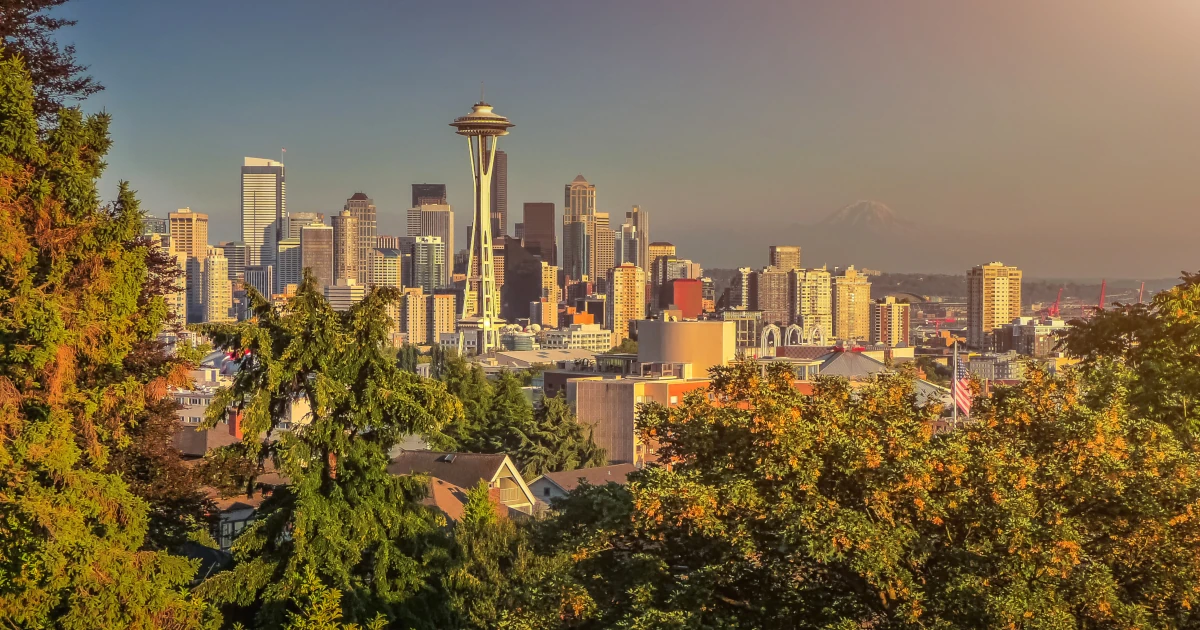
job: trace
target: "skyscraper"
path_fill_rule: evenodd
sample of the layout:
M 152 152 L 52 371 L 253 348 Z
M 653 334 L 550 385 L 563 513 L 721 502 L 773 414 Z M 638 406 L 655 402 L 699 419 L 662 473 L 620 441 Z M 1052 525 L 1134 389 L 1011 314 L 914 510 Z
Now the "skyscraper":
M 999 326 L 1010 322 L 1021 315 L 1021 291 L 1022 271 L 1015 267 L 1007 266 L 1000 262 L 994 262 L 974 267 L 967 273 L 968 285 L 968 345 L 975 348 L 984 349 L 990 347 L 990 336 L 993 330 Z
M 634 265 L 626 263 L 620 266 L 611 268 L 607 274 L 607 292 L 606 325 L 613 333 L 612 345 L 617 345 L 629 336 L 629 321 L 645 319 L 646 274 L 642 269 Z
M 203 321 L 211 323 L 227 322 L 233 319 L 230 314 L 232 306 L 232 289 L 228 274 L 228 266 L 222 250 L 216 247 L 209 247 L 207 255 L 204 259 L 202 278 L 202 289 Z
M 677 256 L 676 246 L 668 242 L 650 242 L 647 247 L 647 257 L 648 261 L 647 266 L 652 269 L 654 263 L 659 257 L 668 256 Z
M 358 228 L 358 284 L 367 285 L 370 281 L 377 234 L 377 211 L 374 202 L 364 192 L 356 192 L 347 201 L 344 208 L 357 220 Z
M 169 226 L 173 250 L 184 252 L 189 256 L 195 258 L 203 258 L 207 256 L 208 240 L 208 214 L 192 212 L 189 208 L 183 208 L 168 214 Z
M 408 343 L 419 345 L 429 343 L 428 336 L 427 311 L 427 296 L 420 287 L 412 287 L 403 289 L 400 305 L 400 331 L 406 334 Z
M 861 274 L 851 265 L 845 269 L 842 275 L 836 276 L 833 280 L 833 332 L 836 339 L 844 341 L 867 341 L 870 335 L 871 284 L 866 276 Z
M 448 204 L 446 184 L 431 184 L 423 183 L 421 184 L 412 184 L 412 199 L 410 207 L 415 208 L 428 204 L 437 205 L 443 205 Z
M 754 293 L 754 282 L 753 277 L 754 271 L 748 267 L 738 268 L 737 273 L 732 281 L 726 306 L 731 309 L 742 309 L 747 310 L 752 309 L 757 299 Z
M 301 268 L 311 270 L 318 287 L 323 288 L 330 285 L 334 282 L 334 267 L 333 262 L 334 236 L 333 227 L 319 224 L 309 224 L 301 228 L 300 248 Z
M 333 261 L 334 281 L 335 285 L 338 280 L 353 280 L 356 284 L 360 275 L 359 270 L 360 265 L 359 252 L 359 227 L 357 219 L 353 216 L 349 210 L 343 210 L 336 216 L 332 217 L 333 241 Z
M 231 242 L 224 242 L 218 245 L 222 248 L 224 255 L 228 262 L 230 280 L 235 280 L 244 278 L 245 268 L 246 248 L 244 243 L 237 241 Z
M 432 236 L 414 236 L 412 267 L 412 280 L 413 286 L 419 286 L 427 293 L 432 293 L 435 289 L 443 287 L 445 284 L 447 262 L 445 245 L 440 237 Z
M 370 284 L 375 287 L 386 287 L 403 288 L 403 269 L 402 265 L 403 259 L 402 253 L 397 248 L 380 248 L 375 250 L 374 257 L 375 263 Z
M 652 261 L 649 254 L 650 236 L 648 212 L 644 211 L 638 205 L 634 205 L 630 211 L 626 213 L 626 225 L 632 226 L 635 232 L 637 250 L 635 263 L 649 274 Z M 626 260 L 631 260 L 630 253 L 626 252 Z
M 870 342 L 875 343 L 881 343 L 890 347 L 907 346 L 909 342 L 910 318 L 910 304 L 906 302 L 897 302 L 895 297 L 888 296 L 871 305 L 871 323 Z
M 451 124 L 459 135 L 467 137 L 471 154 L 474 189 L 473 199 L 472 236 L 468 249 L 467 277 L 458 326 L 460 352 L 472 344 L 481 355 L 499 346 L 499 292 L 496 287 L 493 262 L 492 219 L 493 206 L 492 191 L 498 138 L 508 134 L 513 124 L 506 118 L 494 112 L 492 106 L 481 100 L 474 105 L 470 114 L 455 119 Z M 466 334 L 474 336 L 474 345 L 467 341 Z
M 614 265 L 615 234 L 610 228 L 609 214 L 597 212 L 593 224 L 593 240 L 595 244 L 593 258 L 593 269 L 590 276 L 597 279 L 607 278 L 607 273 Z
M 278 245 L 278 266 L 274 274 L 276 284 L 275 291 L 279 293 L 285 293 L 289 284 L 298 286 L 302 279 L 302 262 L 299 235 L 281 240 Z
M 291 238 L 300 239 L 300 229 L 305 225 L 316 223 L 317 224 L 324 224 L 325 220 L 325 213 L 311 212 L 293 212 L 288 215 L 286 222 L 288 226 L 287 238 Z
M 269 301 L 275 289 L 273 273 L 275 268 L 270 266 L 253 265 L 247 266 L 244 270 L 244 276 L 245 284 L 254 288 L 261 295 Z
M 818 269 L 793 269 L 789 275 L 791 293 L 792 311 L 791 323 L 800 327 L 805 338 L 816 340 L 832 338 L 833 333 L 832 278 L 830 273 L 823 267 Z
M 287 215 L 286 202 L 285 168 L 281 162 L 263 158 L 245 157 L 241 171 L 242 240 L 247 246 L 246 265 L 276 265 L 277 242 L 286 236 L 282 232 Z
M 426 317 L 429 343 L 439 343 L 441 334 L 455 332 L 457 314 L 456 309 L 456 291 L 452 290 L 440 290 L 427 296 L 426 303 L 427 308 Z
M 508 206 L 507 183 L 507 153 L 498 149 L 495 153 L 492 182 L 492 208 L 491 213 L 493 238 L 501 236 L 507 236 Z
M 614 249 L 614 265 L 629 263 L 643 267 L 641 256 L 642 252 L 641 241 L 636 227 L 628 222 L 621 226 L 621 231 L 615 234 Z
M 768 265 L 786 271 L 790 271 L 796 269 L 801 269 L 801 248 L 797 246 L 770 245 L 769 250 L 769 260 Z
M 408 237 L 427 236 L 439 238 L 445 250 L 447 261 L 451 260 L 455 253 L 453 233 L 454 223 L 454 214 L 451 206 L 444 204 L 425 204 L 409 210 L 408 217 Z M 450 282 L 451 268 L 448 261 L 444 269 L 445 276 L 439 280 L 438 286 L 447 286 Z
M 563 268 L 568 279 L 579 281 L 592 272 L 592 255 L 594 251 L 593 237 L 596 205 L 596 187 L 592 185 L 580 174 L 569 184 L 565 186 L 563 226 Z M 594 282 L 597 278 L 589 278 Z
M 551 265 L 558 265 L 557 231 L 555 220 L 555 207 L 553 203 L 543 202 L 526 202 L 523 207 L 523 223 L 524 229 L 523 240 L 524 246 L 531 254 L 540 256 L 543 261 Z

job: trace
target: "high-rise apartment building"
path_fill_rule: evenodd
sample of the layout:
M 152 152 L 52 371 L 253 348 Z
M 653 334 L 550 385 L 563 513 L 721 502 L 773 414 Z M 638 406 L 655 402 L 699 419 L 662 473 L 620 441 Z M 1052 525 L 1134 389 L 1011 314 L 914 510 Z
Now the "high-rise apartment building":
M 968 345 L 975 348 L 984 349 L 990 347 L 990 337 L 993 330 L 1003 324 L 1007 324 L 1021 315 L 1021 289 L 1022 271 L 1015 267 L 1007 266 L 1000 262 L 994 262 L 974 267 L 967 273 L 968 285 Z
M 578 281 L 589 275 L 593 269 L 592 255 L 595 247 L 593 240 L 596 206 L 596 187 L 590 183 L 580 174 L 569 184 L 565 185 L 563 225 L 563 267 L 566 275 L 569 279 Z M 596 278 L 588 278 L 595 282 Z
M 362 192 L 355 192 L 347 201 L 344 207 L 357 221 L 358 229 L 358 259 L 357 279 L 359 284 L 366 285 L 370 282 L 377 235 L 377 209 L 372 199 Z
M 650 242 L 647 247 L 647 253 L 648 261 L 646 266 L 647 270 L 652 270 L 654 262 L 659 258 L 668 256 L 673 257 L 677 256 L 676 247 L 672 243 L 666 242 Z
M 540 257 L 542 261 L 552 265 L 558 265 L 557 232 L 555 218 L 555 207 L 553 203 L 543 202 L 526 202 L 523 207 L 523 245 L 528 252 Z
M 403 253 L 397 248 L 377 248 L 374 252 L 374 263 L 370 285 L 377 287 L 386 287 L 403 288 Z
M 147 216 L 142 216 L 142 235 L 170 235 L 169 219 Z
M 614 266 L 614 257 L 615 235 L 609 225 L 609 214 L 597 212 L 593 224 L 593 240 L 595 244 L 593 260 L 593 267 L 590 276 L 597 279 L 606 278 L 608 270 Z
M 427 316 L 427 297 L 420 287 L 412 287 L 403 289 L 400 305 L 399 325 L 401 332 L 406 333 L 409 343 L 417 345 L 429 344 Z
M 452 333 L 456 331 L 455 323 L 457 319 L 456 302 L 456 292 L 452 290 L 440 290 L 428 296 L 426 301 L 427 309 L 426 319 L 428 327 L 427 337 L 430 343 L 439 343 L 441 333 Z
M 557 310 L 557 306 L 562 300 L 561 289 L 557 283 L 558 271 L 557 267 L 541 261 L 541 297 L 547 299 Z
M 761 311 L 763 324 L 773 324 L 785 327 L 790 321 L 791 308 L 788 271 L 768 266 L 757 272 L 751 277 L 754 288 L 753 298 L 755 302 L 751 309 Z
M 422 205 L 444 205 L 448 203 L 446 184 L 433 184 L 423 183 L 421 184 L 411 184 L 412 199 L 410 207 L 414 208 L 418 208 Z
M 357 283 L 356 279 L 337 278 L 334 285 L 323 287 L 324 295 L 333 310 L 340 311 L 346 311 L 365 298 L 367 293 L 367 287 Z
M 213 323 L 228 322 L 234 319 L 231 315 L 232 303 L 232 287 L 228 275 L 228 265 L 221 248 L 210 247 L 204 260 L 202 276 L 203 286 L 202 292 L 203 322 Z
M 405 237 L 386 235 L 377 235 L 376 240 L 375 249 L 401 249 L 401 239 Z
M 276 284 L 274 291 L 278 293 L 285 293 L 288 285 L 299 285 L 302 279 L 303 268 L 300 245 L 300 234 L 296 236 L 281 240 L 278 245 L 278 264 L 274 275 Z
M 868 276 L 862 275 L 851 265 L 833 279 L 833 328 L 834 338 L 843 341 L 865 341 L 870 338 L 871 285 Z
M 649 220 L 648 212 L 644 211 L 638 205 L 634 205 L 631 210 L 627 212 L 625 225 L 631 226 L 634 232 L 634 236 L 637 240 L 631 249 L 627 244 L 625 253 L 626 261 L 632 260 L 631 256 L 637 256 L 634 263 L 648 273 L 651 271 L 652 260 L 649 254 L 650 239 Z
M 806 340 L 811 338 L 815 341 L 833 338 L 833 318 L 832 275 L 823 267 L 811 269 L 793 269 L 789 274 L 792 309 L 791 323 L 800 327 Z
M 181 208 L 175 212 L 169 213 L 168 218 L 172 246 L 175 251 L 185 252 L 189 257 L 198 258 L 203 258 L 207 256 L 208 242 L 208 214 L 191 212 L 190 208 Z
M 628 263 L 609 269 L 607 276 L 607 293 L 606 324 L 613 334 L 612 344 L 617 345 L 623 340 L 629 337 L 630 321 L 645 319 L 646 273 L 639 267 Z
M 277 242 L 288 235 L 283 234 L 284 221 L 287 216 L 285 170 L 283 163 L 269 159 L 245 157 L 241 171 L 241 200 L 242 240 L 247 246 L 246 265 L 276 265 Z
M 333 261 L 334 241 L 334 232 L 331 226 L 315 224 L 309 224 L 302 227 L 300 242 L 300 250 L 301 268 L 310 270 L 313 275 L 318 287 L 323 288 L 332 284 L 335 278 Z
M 218 246 L 222 248 L 224 255 L 228 262 L 230 280 L 244 279 L 246 264 L 246 249 L 245 244 L 239 241 L 232 242 L 222 242 Z
M 187 252 L 175 250 L 172 244 L 172 238 L 169 233 L 169 224 L 167 219 L 158 219 L 162 222 L 154 227 L 163 231 L 146 233 L 151 237 L 150 247 L 164 250 L 181 273 L 179 277 L 170 280 L 169 289 L 163 296 L 168 310 L 168 320 L 166 324 L 168 328 L 176 328 L 184 326 L 187 322 L 187 307 L 188 301 L 186 280 L 188 268 L 188 256 Z
M 543 330 L 550 330 L 558 328 L 559 323 L 558 312 L 558 305 L 543 297 L 530 303 L 530 323 L 540 325 Z
M 408 210 L 408 237 L 438 237 L 444 249 L 446 260 L 451 260 L 455 253 L 453 233 L 454 227 L 454 215 L 451 206 L 444 204 L 425 204 Z M 437 280 L 437 287 L 445 286 L 450 284 L 451 267 L 448 263 L 444 265 L 443 277 Z
M 906 302 L 898 302 L 894 296 L 888 296 L 877 301 L 871 305 L 870 340 L 873 344 L 882 344 L 891 347 L 909 346 L 910 316 L 910 304 Z
M 801 269 L 801 248 L 797 246 L 770 245 L 769 250 L 769 260 L 768 265 L 782 270 L 789 271 L 796 269 Z
M 334 244 L 333 249 L 334 283 L 341 279 L 358 281 L 360 264 L 359 251 L 359 230 L 358 221 L 349 210 L 344 210 L 332 218 L 332 224 Z
M 286 222 L 288 227 L 287 238 L 291 238 L 300 239 L 300 229 L 305 225 L 312 224 L 325 224 L 325 217 L 324 213 L 314 212 L 292 212 L 286 218 Z
M 733 279 L 727 295 L 726 308 L 746 310 L 752 309 L 757 300 L 754 290 L 753 270 L 747 266 L 739 269 Z
M 507 174 L 507 155 L 505 151 L 495 150 L 493 169 L 491 184 L 491 206 L 492 238 L 495 239 L 501 236 L 507 236 L 508 213 Z
M 432 294 L 437 289 L 446 285 L 446 270 L 447 266 L 445 245 L 441 238 L 436 236 L 416 236 L 413 243 L 412 274 L 413 286 L 419 286 L 428 294 Z

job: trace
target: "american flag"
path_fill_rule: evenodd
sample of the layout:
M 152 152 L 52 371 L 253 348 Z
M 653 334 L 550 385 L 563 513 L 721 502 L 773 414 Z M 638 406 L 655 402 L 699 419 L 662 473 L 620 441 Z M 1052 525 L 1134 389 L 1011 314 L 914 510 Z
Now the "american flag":
M 954 402 L 961 411 L 969 418 L 972 401 L 971 393 L 969 385 L 969 375 L 964 363 L 961 359 L 956 362 L 958 366 L 952 382 L 952 395 Z

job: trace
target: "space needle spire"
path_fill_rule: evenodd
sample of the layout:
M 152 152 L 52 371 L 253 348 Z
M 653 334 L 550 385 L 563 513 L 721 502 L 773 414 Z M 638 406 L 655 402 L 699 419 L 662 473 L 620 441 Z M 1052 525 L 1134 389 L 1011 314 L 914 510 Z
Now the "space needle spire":
M 483 355 L 499 346 L 499 328 L 504 322 L 498 319 L 499 296 L 495 282 L 491 223 L 492 201 L 491 197 L 493 168 L 498 137 L 508 134 L 513 124 L 506 118 L 494 112 L 492 106 L 484 101 L 481 83 L 481 100 L 473 106 L 471 113 L 455 119 L 450 125 L 456 128 L 456 134 L 467 137 L 474 182 L 474 210 L 468 256 L 468 276 L 457 324 L 459 352 L 465 353 L 472 345 L 478 354 Z M 468 334 L 475 343 L 467 342 Z

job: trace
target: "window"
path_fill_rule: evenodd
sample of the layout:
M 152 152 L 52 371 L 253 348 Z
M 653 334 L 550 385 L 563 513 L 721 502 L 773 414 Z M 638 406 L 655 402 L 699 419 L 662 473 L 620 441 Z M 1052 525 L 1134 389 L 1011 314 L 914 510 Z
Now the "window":
M 543 493 L 545 497 L 549 497 L 551 493 L 551 490 L 549 486 L 546 486 L 543 491 Z
M 671 396 L 670 399 L 670 404 L 674 405 L 678 403 L 678 396 Z

